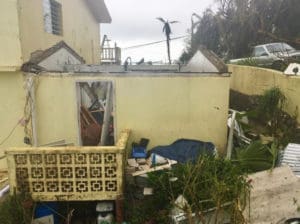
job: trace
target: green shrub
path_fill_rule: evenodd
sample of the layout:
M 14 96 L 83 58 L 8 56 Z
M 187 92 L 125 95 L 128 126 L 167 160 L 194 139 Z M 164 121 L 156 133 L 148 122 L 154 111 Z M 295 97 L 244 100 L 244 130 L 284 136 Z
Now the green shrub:
M 250 58 L 247 58 L 240 60 L 235 64 L 239 65 L 250 66 L 258 67 L 258 65 L 257 61 L 253 58 L 249 57 Z
M 174 202 L 179 195 L 182 195 L 188 200 L 188 207 L 181 208 L 186 212 L 187 216 L 193 211 L 196 215 L 198 220 L 200 220 L 203 224 L 208 223 L 208 217 L 206 216 L 204 211 L 208 209 L 215 208 L 215 221 L 224 219 L 220 214 L 226 211 L 231 218 L 231 223 L 241 224 L 245 222 L 242 214 L 249 191 L 250 186 L 246 179 L 246 177 L 240 168 L 230 161 L 220 158 L 201 156 L 196 163 L 179 164 L 173 167 L 173 169 L 168 172 L 163 171 L 159 172 L 149 173 L 149 179 L 151 184 L 154 189 L 155 197 L 160 200 L 164 204 L 168 206 L 164 209 L 168 209 L 175 206 Z M 177 180 L 173 182 L 169 179 L 173 177 L 177 177 Z M 229 202 L 231 203 L 226 207 L 221 206 Z
M 247 173 L 251 173 L 265 170 L 270 169 L 274 167 L 276 162 L 278 153 L 278 149 L 274 143 L 270 148 L 268 145 L 263 144 L 259 141 L 255 141 L 248 145 L 247 145 L 243 147 L 235 148 L 232 161 L 238 165 L 243 171 Z
M 3 224 L 31 224 L 33 211 L 33 202 L 30 196 L 25 194 L 15 194 L 11 195 L 7 195 L 3 202 L 0 203 L 0 223 Z

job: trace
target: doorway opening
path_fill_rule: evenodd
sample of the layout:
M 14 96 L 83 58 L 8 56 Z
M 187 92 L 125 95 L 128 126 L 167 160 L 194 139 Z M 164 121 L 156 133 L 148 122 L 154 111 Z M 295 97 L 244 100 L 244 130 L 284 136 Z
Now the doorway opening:
M 87 146 L 98 146 L 96 145 L 106 146 L 115 145 L 114 110 L 114 100 L 113 81 L 81 81 L 76 83 L 77 92 L 78 100 L 79 127 L 80 127 L 79 133 L 80 145 Z

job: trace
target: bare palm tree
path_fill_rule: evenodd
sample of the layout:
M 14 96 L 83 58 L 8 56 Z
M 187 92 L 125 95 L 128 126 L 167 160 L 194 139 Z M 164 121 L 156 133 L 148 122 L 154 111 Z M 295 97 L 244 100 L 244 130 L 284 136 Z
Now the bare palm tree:
M 170 24 L 178 23 L 178 21 L 172 21 L 164 20 L 164 19 L 160 17 L 156 18 L 164 24 L 163 27 L 163 32 L 164 32 L 166 37 L 167 49 L 169 64 L 171 64 L 170 49 L 170 34 L 172 33 L 171 29 Z

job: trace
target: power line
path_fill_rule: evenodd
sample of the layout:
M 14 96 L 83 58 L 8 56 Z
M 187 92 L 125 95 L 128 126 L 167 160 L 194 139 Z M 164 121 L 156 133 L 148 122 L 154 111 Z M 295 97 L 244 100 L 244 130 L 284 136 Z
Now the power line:
M 16 128 L 17 128 L 20 123 L 20 121 L 18 121 L 18 122 L 12 129 L 6 137 L 1 141 L 0 146 L 4 144 L 10 137 L 14 132 Z
M 156 44 L 161 43 L 167 41 L 165 40 L 159 40 L 161 41 L 157 41 L 143 44 L 136 45 L 123 48 L 122 49 L 122 50 L 126 50 L 131 49 L 142 47 Z M 176 38 L 172 38 L 169 40 L 175 40 L 184 38 L 190 36 L 188 35 L 183 35 L 185 36 L 174 37 Z

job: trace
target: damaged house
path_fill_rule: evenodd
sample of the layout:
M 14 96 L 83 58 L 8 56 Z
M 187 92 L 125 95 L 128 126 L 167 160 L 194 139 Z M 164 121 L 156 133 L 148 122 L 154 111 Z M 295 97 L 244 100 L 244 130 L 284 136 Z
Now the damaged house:
M 2 31 L 0 48 L 2 52 L 0 56 L 1 129 L 0 162 L 2 170 L 9 168 L 10 186 L 29 191 L 34 199 L 51 201 L 60 200 L 115 200 L 123 195 L 123 161 L 128 150 L 127 144 L 145 137 L 150 139 L 149 148 L 159 145 L 170 144 L 180 138 L 191 139 L 199 139 L 206 142 L 213 142 L 221 153 L 226 147 L 227 119 L 230 77 L 224 68 L 212 71 L 173 65 L 150 66 L 150 65 L 100 66 L 100 42 L 99 23 L 109 23 L 111 19 L 103 0 L 77 0 L 67 1 L 43 0 L 37 1 L 19 0 L 0 2 L 1 8 L 5 8 L 1 21 Z M 206 63 L 211 67 L 219 68 L 218 64 L 209 59 Z M 8 163 L 3 158 L 5 150 Z
M 171 144 L 179 139 L 194 139 L 213 143 L 220 154 L 224 154 L 227 142 L 227 124 L 229 104 L 229 90 L 246 86 L 238 73 L 239 67 L 231 68 L 234 78 L 230 77 L 226 66 L 211 52 L 201 47 L 187 65 L 119 65 L 101 64 L 100 30 L 99 23 L 111 23 L 111 18 L 103 0 L 12 0 L 0 2 L 0 6 L 3 11 L 1 15 L 0 56 L 0 94 L 1 100 L 0 115 L 0 187 L 9 180 L 10 187 L 30 192 L 33 198 L 38 201 L 93 201 L 122 199 L 124 186 L 123 182 L 125 161 L 131 150 L 131 144 L 145 138 L 149 140 L 148 149 L 158 146 Z M 259 76 L 249 83 L 258 84 Z M 117 212 L 123 209 L 116 203 Z M 258 190 L 257 199 L 261 197 Z

